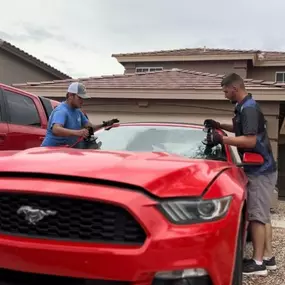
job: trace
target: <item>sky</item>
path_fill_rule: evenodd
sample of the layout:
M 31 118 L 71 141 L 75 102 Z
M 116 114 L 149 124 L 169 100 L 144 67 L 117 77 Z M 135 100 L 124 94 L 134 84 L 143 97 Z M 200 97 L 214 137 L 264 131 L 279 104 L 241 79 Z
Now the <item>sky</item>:
M 0 22 L 0 38 L 13 44 L 74 78 L 116 74 L 123 73 L 124 67 L 110 56 L 114 53 L 122 53 L 199 47 L 245 49 L 276 50 L 285 51 L 284 15 L 285 7 L 285 0 L 202 0 L 198 1 L 190 0 L 147 0 L 141 1 L 131 0 L 20 0 L 0 0 L 1 13 Z

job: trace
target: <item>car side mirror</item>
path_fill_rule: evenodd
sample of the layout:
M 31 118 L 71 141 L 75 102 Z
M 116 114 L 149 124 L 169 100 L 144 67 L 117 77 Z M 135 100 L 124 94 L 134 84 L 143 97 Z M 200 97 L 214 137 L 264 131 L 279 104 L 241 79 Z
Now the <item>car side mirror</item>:
M 264 160 L 262 156 L 260 154 L 256 153 L 245 152 L 243 155 L 242 161 L 243 162 L 237 165 L 240 166 L 249 166 L 251 165 L 256 166 L 264 164 Z

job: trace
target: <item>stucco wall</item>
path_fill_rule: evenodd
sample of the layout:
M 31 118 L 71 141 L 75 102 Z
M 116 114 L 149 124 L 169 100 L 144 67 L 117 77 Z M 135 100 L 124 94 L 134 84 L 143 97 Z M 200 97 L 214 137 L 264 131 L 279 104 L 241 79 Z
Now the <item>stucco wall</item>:
M 6 51 L 0 50 L 0 82 L 9 85 L 16 83 L 43 81 L 54 80 L 58 78 L 29 63 L 17 57 L 12 55 Z

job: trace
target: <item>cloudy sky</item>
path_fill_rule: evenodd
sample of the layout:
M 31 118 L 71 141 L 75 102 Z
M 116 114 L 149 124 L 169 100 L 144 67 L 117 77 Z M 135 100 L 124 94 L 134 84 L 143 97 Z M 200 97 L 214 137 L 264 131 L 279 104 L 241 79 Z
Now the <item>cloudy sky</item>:
M 230 48 L 278 50 L 285 51 L 284 14 L 285 8 L 285 0 L 279 0 L 160 0 L 76 0 L 0 0 L 1 13 L 0 22 L 0 38 L 6 40 L 66 73 L 74 77 L 80 77 L 122 73 L 124 68 L 110 55 L 114 53 L 195 47 Z

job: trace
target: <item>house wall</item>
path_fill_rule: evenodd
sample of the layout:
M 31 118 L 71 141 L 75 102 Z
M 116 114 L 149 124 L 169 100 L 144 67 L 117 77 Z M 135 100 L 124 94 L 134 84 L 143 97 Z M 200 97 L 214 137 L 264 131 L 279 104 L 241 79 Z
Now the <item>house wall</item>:
M 248 69 L 248 78 L 258 79 L 263 80 L 274 81 L 275 83 L 275 73 L 278 72 L 285 72 L 285 66 L 283 67 L 277 66 L 259 67 L 255 67 L 249 66 Z
M 176 68 L 210 73 L 225 74 L 233 72 L 237 73 L 244 78 L 249 78 L 258 79 L 262 80 L 275 81 L 275 72 L 285 72 L 285 67 L 274 66 L 262 67 L 257 67 L 252 65 L 252 62 L 244 60 L 239 61 L 201 61 L 169 62 L 142 62 L 126 63 L 122 63 L 125 68 L 125 73 L 134 73 L 137 67 L 162 67 L 165 69 L 169 69 Z
M 10 54 L 10 53 L 0 49 L 0 82 L 9 85 L 16 83 L 30 82 L 41 81 L 45 81 L 58 79 L 57 77 L 52 75 L 33 65 L 17 57 Z
M 182 69 L 191 70 L 209 73 L 226 74 L 226 73 L 235 72 L 244 78 L 247 76 L 247 60 L 242 60 L 240 61 L 202 61 L 168 62 L 147 62 L 127 63 L 123 63 L 125 69 L 125 73 L 135 73 L 137 67 L 162 67 L 165 69 L 170 69 L 175 68 Z

